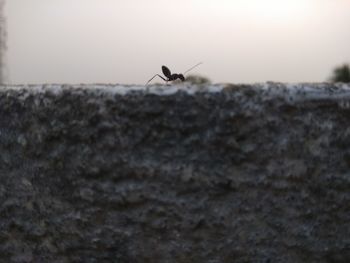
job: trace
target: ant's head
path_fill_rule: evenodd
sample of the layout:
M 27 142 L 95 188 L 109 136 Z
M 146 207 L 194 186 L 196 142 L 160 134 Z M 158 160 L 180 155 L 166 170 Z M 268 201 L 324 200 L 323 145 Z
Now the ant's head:
M 172 74 L 170 79 L 174 81 L 175 80 L 180 79 L 181 81 L 185 81 L 185 76 L 184 78 L 183 74 L 179 74 L 173 73 L 175 74 Z
M 180 79 L 182 80 L 180 81 L 185 81 L 185 78 L 183 74 L 178 74 L 177 78 L 178 77 Z

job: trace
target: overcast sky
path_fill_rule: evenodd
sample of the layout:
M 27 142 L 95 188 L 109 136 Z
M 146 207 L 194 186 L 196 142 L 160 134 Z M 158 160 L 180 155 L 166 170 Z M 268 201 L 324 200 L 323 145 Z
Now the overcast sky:
M 6 11 L 8 35 L 7 68 L 7 78 L 9 83 L 130 83 L 143 84 L 156 73 L 161 73 L 161 65 L 166 65 L 173 71 L 178 73 L 183 72 L 198 62 L 205 62 L 191 72 L 209 77 L 213 82 L 234 82 L 245 83 L 271 81 L 296 82 L 314 82 L 326 80 L 334 66 L 350 61 L 350 0 L 6 0 Z

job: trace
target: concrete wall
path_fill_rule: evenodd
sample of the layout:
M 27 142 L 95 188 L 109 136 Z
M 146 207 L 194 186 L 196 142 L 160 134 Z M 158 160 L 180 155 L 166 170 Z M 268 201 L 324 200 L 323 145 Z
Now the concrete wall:
M 350 86 L 321 84 L 287 85 L 270 83 L 256 86 L 152 86 L 143 91 L 143 87 L 127 86 L 31 86 L 1 87 L 0 96 L 0 262 L 219 262 L 350 262 Z

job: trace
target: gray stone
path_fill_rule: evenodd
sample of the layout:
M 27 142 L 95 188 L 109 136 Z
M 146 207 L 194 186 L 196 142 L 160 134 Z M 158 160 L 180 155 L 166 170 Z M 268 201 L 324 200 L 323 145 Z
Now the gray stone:
M 77 86 L 61 85 L 2 87 L 0 94 L 0 262 L 239 262 L 350 262 L 350 107 L 350 87 L 339 84 L 294 84 L 269 83 L 250 86 L 246 85 L 208 86 L 150 86 L 145 90 L 135 86 Z

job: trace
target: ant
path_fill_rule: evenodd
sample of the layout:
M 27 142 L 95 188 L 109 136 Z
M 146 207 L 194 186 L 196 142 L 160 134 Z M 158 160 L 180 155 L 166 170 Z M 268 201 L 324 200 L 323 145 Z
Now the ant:
M 167 84 L 168 81 L 173 81 L 179 79 L 182 81 L 185 81 L 185 79 L 184 75 L 188 72 L 203 63 L 201 62 L 184 72 L 184 74 L 180 74 L 174 73 L 172 74 L 168 67 L 167 67 L 163 65 L 162 67 L 162 71 L 164 75 L 167 78 L 165 78 L 158 74 L 154 75 L 146 84 L 146 85 L 157 76 L 164 80 Z

